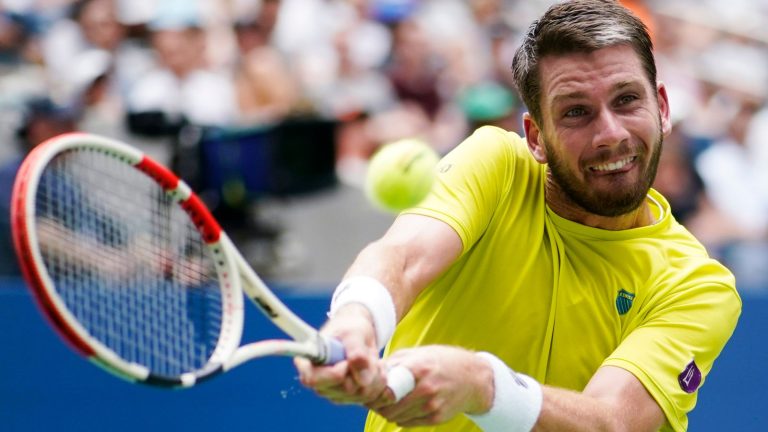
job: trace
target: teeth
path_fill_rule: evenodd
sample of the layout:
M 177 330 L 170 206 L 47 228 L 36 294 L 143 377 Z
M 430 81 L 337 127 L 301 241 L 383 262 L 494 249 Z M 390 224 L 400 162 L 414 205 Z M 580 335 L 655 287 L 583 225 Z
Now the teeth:
M 612 171 L 620 169 L 629 163 L 635 158 L 629 157 L 622 160 L 616 162 L 599 165 L 592 167 L 592 171 Z

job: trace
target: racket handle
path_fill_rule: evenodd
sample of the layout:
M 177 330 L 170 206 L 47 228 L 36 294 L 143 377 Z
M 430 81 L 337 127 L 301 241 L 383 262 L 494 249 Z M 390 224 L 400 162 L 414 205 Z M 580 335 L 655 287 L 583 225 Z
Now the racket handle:
M 346 358 L 346 354 L 345 349 L 342 343 L 338 339 L 334 338 L 325 338 L 326 350 L 327 356 L 324 363 L 330 365 L 338 363 L 342 361 Z

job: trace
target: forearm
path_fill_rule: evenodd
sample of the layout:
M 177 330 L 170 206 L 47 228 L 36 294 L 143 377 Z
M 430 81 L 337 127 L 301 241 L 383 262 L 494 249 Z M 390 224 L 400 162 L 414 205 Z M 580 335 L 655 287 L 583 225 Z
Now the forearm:
M 582 392 L 576 392 L 546 386 L 542 387 L 544 399 L 541 413 L 535 431 L 656 431 L 664 425 L 666 418 L 661 408 L 642 383 L 631 373 L 624 369 L 605 365 L 598 370 Z
M 420 289 L 420 278 L 414 275 L 414 269 L 410 267 L 405 253 L 396 246 L 380 240 L 370 244 L 360 252 L 344 276 L 344 280 L 361 276 L 370 277 L 378 281 L 389 291 L 396 310 L 397 321 L 403 317 L 409 309 Z
M 462 243 L 455 231 L 445 223 L 425 216 L 411 215 L 404 215 L 398 217 L 393 225 L 383 237 L 365 247 L 356 258 L 345 275 L 345 279 L 357 276 L 366 276 L 374 278 L 387 288 L 391 295 L 396 308 L 398 322 L 407 313 L 416 298 L 424 288 L 448 268 L 461 253 Z
M 476 423 L 487 431 L 577 431 L 656 431 L 664 424 L 665 418 L 661 409 L 639 380 L 626 370 L 608 366 L 599 369 L 582 392 L 578 392 L 539 384 L 531 378 L 510 370 L 497 358 L 481 354 L 494 372 L 493 382 L 485 382 L 483 386 L 492 389 L 494 396 L 490 405 L 481 410 L 479 415 L 471 416 Z
M 572 432 L 583 431 L 587 432 L 606 431 L 638 430 L 622 424 L 623 419 L 618 411 L 622 407 L 612 407 L 608 403 L 577 392 L 542 385 L 543 399 L 542 409 L 538 420 L 533 430 L 537 432 Z

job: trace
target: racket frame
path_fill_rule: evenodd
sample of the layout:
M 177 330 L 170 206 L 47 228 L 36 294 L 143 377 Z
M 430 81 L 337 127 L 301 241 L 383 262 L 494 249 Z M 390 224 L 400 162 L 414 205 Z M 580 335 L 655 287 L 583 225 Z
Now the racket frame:
M 13 237 L 23 276 L 34 295 L 38 305 L 52 325 L 73 349 L 97 365 L 126 380 L 165 387 L 189 387 L 217 374 L 231 369 L 253 358 L 271 355 L 305 356 L 317 363 L 337 362 L 344 358 L 343 349 L 324 337 L 295 314 L 273 293 L 248 264 L 199 198 L 188 185 L 169 170 L 133 147 L 113 139 L 82 133 L 68 133 L 51 139 L 35 148 L 22 164 L 14 186 L 12 205 Z M 48 163 L 59 154 L 83 148 L 102 152 L 142 171 L 160 185 L 171 198 L 187 212 L 203 238 L 213 257 L 222 292 L 222 323 L 218 343 L 204 368 L 175 376 L 156 375 L 146 367 L 123 359 L 112 350 L 90 335 L 69 310 L 58 293 L 45 266 L 36 233 L 36 221 L 35 196 L 41 175 Z M 294 340 L 274 339 L 256 342 L 240 346 L 244 323 L 243 292 L 273 322 Z

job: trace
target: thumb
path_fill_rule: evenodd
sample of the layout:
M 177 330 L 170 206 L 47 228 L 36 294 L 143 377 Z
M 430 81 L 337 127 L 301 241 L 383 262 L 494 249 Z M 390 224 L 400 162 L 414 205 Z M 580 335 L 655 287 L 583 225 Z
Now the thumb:
M 376 377 L 376 369 L 378 366 L 378 353 L 375 346 L 365 342 L 368 342 L 362 336 L 354 338 L 354 342 L 347 346 L 347 360 L 350 372 L 354 380 L 361 386 L 368 386 L 372 384 Z

